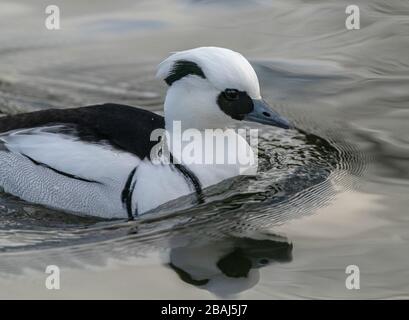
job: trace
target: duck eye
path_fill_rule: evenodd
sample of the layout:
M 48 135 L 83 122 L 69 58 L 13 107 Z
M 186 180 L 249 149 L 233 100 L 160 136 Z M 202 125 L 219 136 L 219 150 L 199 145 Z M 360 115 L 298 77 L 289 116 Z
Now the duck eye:
M 238 100 L 239 96 L 239 94 L 238 90 L 234 89 L 226 89 L 224 92 L 225 97 L 229 100 Z

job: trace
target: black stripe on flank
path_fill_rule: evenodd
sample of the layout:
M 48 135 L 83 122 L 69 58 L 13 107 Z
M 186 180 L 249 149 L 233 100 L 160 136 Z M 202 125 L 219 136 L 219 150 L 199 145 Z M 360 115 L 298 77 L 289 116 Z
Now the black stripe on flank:
M 51 167 L 46 164 L 39 162 L 28 156 L 24 154 L 21 154 L 28 159 L 33 163 L 36 165 L 38 165 L 54 171 L 54 172 L 69 178 L 82 181 L 91 183 L 95 183 L 102 184 L 101 182 L 90 180 L 74 175 L 61 171 Z
M 191 186 L 193 186 L 195 192 L 197 197 L 197 200 L 199 204 L 204 203 L 204 196 L 202 190 L 201 184 L 199 180 L 195 174 L 190 170 L 186 167 L 180 164 L 174 164 L 175 168 L 189 181 Z
M 128 220 L 134 220 L 134 216 L 132 212 L 132 197 L 136 182 L 135 180 L 132 184 L 132 182 L 137 168 L 136 166 L 129 174 L 123 190 L 122 189 L 121 198 L 122 202 L 126 208 L 128 216 Z M 135 215 L 137 215 L 137 208 L 135 208 Z
M 165 81 L 170 87 L 175 81 L 179 80 L 184 77 L 190 75 L 196 75 L 201 77 L 205 79 L 205 75 L 200 67 L 195 63 L 190 61 L 184 60 L 180 60 L 175 62 L 169 74 L 165 79 Z
M 202 187 L 200 181 L 196 175 L 190 170 L 186 167 L 181 164 L 173 164 L 176 169 L 184 176 L 185 180 L 187 180 L 188 184 L 194 189 L 197 199 L 198 204 L 204 203 L 204 195 L 202 189 Z M 173 156 L 174 155 L 170 154 L 170 160 L 172 164 L 173 162 Z

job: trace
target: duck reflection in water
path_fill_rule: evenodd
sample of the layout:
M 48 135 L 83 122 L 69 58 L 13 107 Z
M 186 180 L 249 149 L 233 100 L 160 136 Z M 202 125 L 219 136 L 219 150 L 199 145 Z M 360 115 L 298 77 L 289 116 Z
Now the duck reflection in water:
M 288 242 L 286 238 L 274 236 L 274 239 L 265 239 L 259 240 L 248 238 L 229 238 L 199 246 L 189 247 L 183 247 L 172 249 L 170 256 L 170 261 L 169 265 L 178 275 L 180 279 L 189 284 L 209 291 L 219 296 L 225 297 L 239 293 L 256 285 L 260 279 L 260 273 L 259 269 L 268 265 L 275 263 L 284 263 L 292 261 L 292 251 L 293 245 Z

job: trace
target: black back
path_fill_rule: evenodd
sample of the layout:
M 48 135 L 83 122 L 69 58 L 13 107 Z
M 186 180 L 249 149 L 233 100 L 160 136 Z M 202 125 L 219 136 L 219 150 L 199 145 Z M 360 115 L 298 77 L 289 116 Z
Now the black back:
M 150 141 L 151 132 L 156 129 L 164 128 L 164 118 L 161 116 L 149 111 L 129 106 L 110 103 L 105 104 L 89 106 L 71 109 L 50 109 L 4 117 L 0 119 L 0 132 L 4 132 L 21 128 L 29 128 L 53 124 L 63 124 L 72 125 L 80 139 L 88 141 L 105 141 L 117 148 L 134 154 L 142 159 L 149 157 L 151 149 L 158 141 Z

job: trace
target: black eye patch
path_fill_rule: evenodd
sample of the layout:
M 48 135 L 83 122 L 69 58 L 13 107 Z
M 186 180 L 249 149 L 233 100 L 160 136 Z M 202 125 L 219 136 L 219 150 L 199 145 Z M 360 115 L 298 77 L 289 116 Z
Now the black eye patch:
M 254 107 L 252 100 L 245 91 L 239 91 L 235 89 L 227 89 L 220 93 L 217 99 L 217 102 L 220 108 L 223 112 L 231 117 L 236 120 L 243 120 L 244 116 L 252 111 Z

